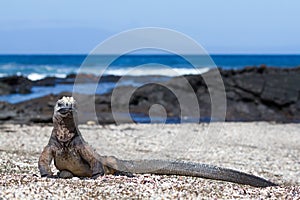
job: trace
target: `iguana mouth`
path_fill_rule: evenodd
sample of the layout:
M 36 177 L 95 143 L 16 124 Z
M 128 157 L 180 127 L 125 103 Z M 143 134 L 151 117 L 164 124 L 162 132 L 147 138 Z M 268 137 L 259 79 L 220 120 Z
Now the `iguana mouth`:
M 61 108 L 57 111 L 61 114 L 66 114 L 72 112 L 73 112 L 76 110 L 72 108 Z

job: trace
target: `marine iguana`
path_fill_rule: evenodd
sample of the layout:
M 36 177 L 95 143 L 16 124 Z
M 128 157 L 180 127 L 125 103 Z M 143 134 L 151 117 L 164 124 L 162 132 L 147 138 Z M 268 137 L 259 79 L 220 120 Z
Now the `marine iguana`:
M 84 140 L 78 128 L 78 124 L 76 102 L 73 97 L 64 97 L 58 100 L 54 108 L 53 121 L 54 127 L 50 139 L 41 154 L 38 163 L 38 167 L 42 177 L 55 177 L 51 171 L 50 166 L 53 159 L 55 167 L 59 170 L 58 177 L 63 178 L 70 178 L 74 176 L 79 177 L 87 177 L 96 178 L 105 174 L 124 175 L 131 177 L 135 173 L 149 173 L 163 175 L 174 175 L 191 176 L 204 178 L 231 182 L 259 187 L 275 186 L 276 184 L 262 178 L 252 175 L 234 170 L 210 165 L 188 162 L 169 161 L 159 160 L 121 160 L 111 156 L 101 156 Z

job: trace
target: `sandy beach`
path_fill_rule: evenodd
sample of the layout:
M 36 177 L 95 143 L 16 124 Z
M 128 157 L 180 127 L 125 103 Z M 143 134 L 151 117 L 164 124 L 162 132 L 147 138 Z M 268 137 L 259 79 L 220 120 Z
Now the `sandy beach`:
M 300 124 L 276 124 L 261 122 L 253 123 L 225 123 L 168 125 L 160 124 L 129 124 L 100 126 L 92 125 L 81 125 L 80 129 L 85 139 L 102 155 L 113 155 L 122 159 L 148 159 L 153 158 L 157 159 L 180 160 L 211 164 L 234 169 L 253 174 L 272 181 L 280 185 L 276 187 L 260 188 L 237 184 L 192 177 L 174 176 L 161 176 L 148 174 L 137 175 L 133 178 L 111 176 L 107 175 L 96 180 L 74 178 L 69 180 L 40 178 L 37 166 L 38 157 L 43 148 L 47 143 L 52 129 L 51 125 L 42 126 L 38 125 L 17 125 L 5 124 L 0 126 L 0 171 L 1 175 L 0 182 L 0 199 L 55 199 L 59 198 L 72 199 L 105 198 L 109 199 L 124 198 L 142 198 L 161 199 L 186 198 L 190 199 L 199 198 L 220 198 L 224 199 L 241 198 L 247 199 L 252 198 L 270 198 L 275 199 L 282 198 L 295 199 L 300 198 Z
M 239 1 L 196 1 L 182 2 L 166 1 L 88 1 L 4 1 L 0 3 L 0 200 L 22 199 L 173 199 L 300 199 L 300 41 L 299 37 L 300 1 L 292 0 L 287 3 L 255 0 L 247 2 Z

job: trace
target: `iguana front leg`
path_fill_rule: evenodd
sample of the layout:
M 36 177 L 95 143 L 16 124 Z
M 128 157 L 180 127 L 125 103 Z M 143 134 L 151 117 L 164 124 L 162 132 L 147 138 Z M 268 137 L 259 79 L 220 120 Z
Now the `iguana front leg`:
M 81 144 L 79 147 L 78 146 L 80 155 L 82 158 L 84 160 L 88 163 L 91 168 L 92 174 L 91 173 L 91 178 L 95 179 L 99 177 L 99 176 L 103 176 L 105 172 L 102 164 L 98 158 L 99 157 L 98 155 L 93 148 L 86 144 Z
M 38 165 L 39 170 L 42 177 L 53 177 L 53 174 L 51 170 L 50 165 L 53 159 L 53 150 L 51 146 L 47 145 L 42 152 L 39 158 Z

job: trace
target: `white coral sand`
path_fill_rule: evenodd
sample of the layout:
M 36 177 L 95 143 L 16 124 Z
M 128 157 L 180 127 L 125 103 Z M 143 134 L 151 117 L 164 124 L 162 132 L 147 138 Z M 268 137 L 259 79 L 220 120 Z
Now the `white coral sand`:
M 51 133 L 52 126 L 42 126 L 0 125 L 0 199 L 41 199 L 50 198 L 55 199 L 59 198 L 72 199 L 91 198 L 95 197 L 112 199 L 121 198 L 150 198 L 154 199 L 193 198 L 197 197 L 230 199 L 235 198 L 274 198 L 300 198 L 300 124 L 274 124 L 262 122 L 258 123 L 239 123 L 187 124 L 173 125 L 153 124 L 149 125 L 133 124 L 99 126 L 95 125 L 81 125 L 80 129 L 85 139 L 102 155 L 113 155 L 123 159 L 154 158 L 159 159 L 182 160 L 212 164 L 235 169 L 260 176 L 279 184 L 278 187 L 260 188 L 224 182 L 191 177 L 146 175 L 138 175 L 134 178 L 107 176 L 94 180 L 74 178 L 69 180 L 40 178 L 37 166 L 37 160 L 42 149 L 47 143 Z

